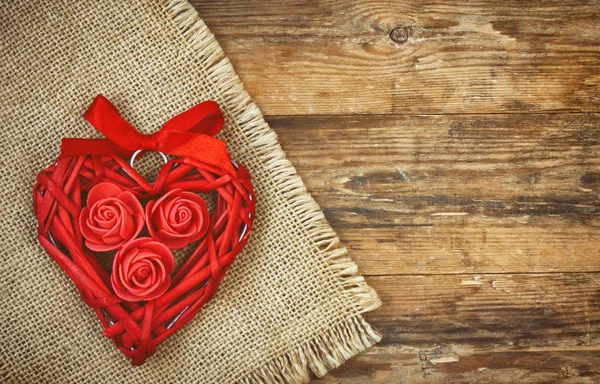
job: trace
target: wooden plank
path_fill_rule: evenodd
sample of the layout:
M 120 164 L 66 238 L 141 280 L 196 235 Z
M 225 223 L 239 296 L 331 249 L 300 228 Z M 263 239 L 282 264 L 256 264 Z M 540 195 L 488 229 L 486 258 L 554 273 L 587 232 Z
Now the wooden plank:
M 279 135 L 285 151 L 365 275 L 405 274 L 600 271 L 600 217 L 600 114 L 515 115 L 496 115 L 308 117 L 273 117 L 268 120 Z
M 368 281 L 378 292 L 383 302 L 383 307 L 367 315 L 367 319 L 384 334 L 384 339 L 380 345 L 350 361 L 341 369 L 331 373 L 323 382 L 421 383 L 478 382 L 507 383 L 516 381 L 527 383 L 553 382 L 596 383 L 600 381 L 600 274 L 581 274 L 498 275 L 394 276 L 371 277 Z
M 386 384 L 401 383 L 412 384 L 425 383 L 429 384 L 466 383 L 492 383 L 496 384 L 529 383 L 557 383 L 590 384 L 599 382 L 600 353 L 598 348 L 587 349 L 582 347 L 575 350 L 556 348 L 532 351 L 496 351 L 492 350 L 467 352 L 459 347 L 455 348 L 465 355 L 457 355 L 454 349 L 446 347 L 435 347 L 421 350 L 403 346 L 377 346 L 352 358 L 343 367 L 333 371 L 321 379 L 315 379 L 310 383 L 382 383 Z
M 600 274 L 572 273 L 541 274 L 441 275 L 382 276 L 368 278 L 368 283 L 376 289 L 384 305 L 379 309 L 367 315 L 368 319 L 385 335 L 385 344 L 399 344 L 417 347 L 435 344 L 462 344 L 503 349 L 533 349 L 555 347 L 575 347 L 579 345 L 597 345 L 600 340 Z
M 223 46 L 251 95 L 267 115 L 375 113 L 472 113 L 540 111 L 597 111 L 600 104 L 600 5 L 595 1 L 580 0 L 567 2 L 535 0 L 524 3 L 520 0 L 496 1 L 457 1 L 450 5 L 444 2 L 355 0 L 351 1 L 209 1 L 194 0 L 193 4 Z

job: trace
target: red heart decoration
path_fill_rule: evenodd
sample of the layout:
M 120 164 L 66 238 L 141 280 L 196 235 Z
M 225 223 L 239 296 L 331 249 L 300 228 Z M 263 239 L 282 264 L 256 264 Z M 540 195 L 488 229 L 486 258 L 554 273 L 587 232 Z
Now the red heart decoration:
M 246 244 L 252 230 L 256 200 L 248 171 L 241 164 L 233 163 L 235 170 L 208 164 L 195 158 L 184 156 L 169 161 L 160 169 L 155 183 L 149 183 L 120 155 L 112 151 L 104 155 L 62 156 L 55 164 L 39 173 L 34 190 L 34 210 L 38 220 L 38 237 L 42 246 L 75 283 L 85 303 L 95 310 L 105 329 L 104 333 L 136 365 L 140 365 L 155 352 L 159 344 L 191 320 L 215 293 L 221 280 L 236 257 Z M 184 247 L 188 241 L 194 243 L 194 250 L 180 268 L 171 276 L 173 266 L 170 250 Z M 208 221 L 202 218 L 205 205 L 199 193 L 217 192 L 216 206 Z M 179 238 L 170 233 L 179 231 L 178 222 L 187 219 L 190 214 L 195 217 L 191 235 Z M 111 248 L 115 253 L 112 271 L 107 271 L 99 260 L 111 256 L 102 251 Z M 133 215 L 122 219 L 112 230 L 114 214 Z M 90 214 L 99 220 L 89 229 Z M 110 208 L 94 206 L 104 200 Z M 139 235 L 142 226 L 147 227 L 148 233 Z M 145 210 L 140 210 L 136 205 L 145 205 Z M 192 206 L 182 208 L 186 203 Z

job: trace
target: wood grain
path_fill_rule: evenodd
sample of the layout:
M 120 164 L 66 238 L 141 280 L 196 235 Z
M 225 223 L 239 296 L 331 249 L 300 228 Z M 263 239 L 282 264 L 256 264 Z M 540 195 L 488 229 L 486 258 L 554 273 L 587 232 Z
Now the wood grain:
M 554 382 L 595 383 L 600 382 L 600 279 L 598 274 L 572 273 L 568 274 L 511 275 L 507 274 L 486 275 L 406 276 L 382 276 L 368 278 L 369 283 L 377 290 L 385 305 L 366 317 L 387 336 L 380 345 L 350 361 L 342 368 L 330 373 L 322 382 L 430 383 L 473 383 L 478 382 L 501 383 L 550 383 Z
M 600 198 L 600 114 L 539 115 L 535 114 L 483 115 L 306 117 L 273 117 L 268 120 L 279 135 L 283 147 L 317 201 L 359 265 L 361 272 L 367 275 L 409 274 L 600 271 Z
M 380 295 L 384 306 L 366 316 L 383 334 L 384 341 L 316 382 L 343 383 L 600 383 L 600 88 L 600 3 L 595 0 L 433 1 L 333 0 L 311 1 L 194 1 L 196 8 L 224 48 L 248 90 L 280 137 L 282 146 L 369 283 Z
M 203 18 L 221 43 L 250 93 L 266 114 L 276 115 L 375 113 L 475 113 L 543 111 L 597 112 L 600 101 L 600 23 L 597 1 L 458 1 L 450 3 L 439 1 L 324 0 L 320 1 L 198 1 L 193 1 Z M 408 37 L 405 42 L 395 42 L 389 35 L 395 29 Z

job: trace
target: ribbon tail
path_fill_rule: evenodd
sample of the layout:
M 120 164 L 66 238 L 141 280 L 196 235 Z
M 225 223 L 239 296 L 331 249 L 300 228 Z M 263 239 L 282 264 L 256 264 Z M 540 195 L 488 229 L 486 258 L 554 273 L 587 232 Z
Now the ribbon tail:
M 114 153 L 124 156 L 130 156 L 134 152 L 125 149 L 117 145 L 113 142 L 107 139 L 93 139 L 71 138 L 63 138 L 61 144 L 61 152 L 58 158 L 95 155 L 106 155 Z
M 170 119 L 162 126 L 161 130 L 170 130 L 183 132 L 188 131 L 203 134 L 209 136 L 215 136 L 222 128 L 224 124 L 224 118 L 219 106 L 216 102 L 209 100 L 201 103 Z
M 193 158 L 204 163 L 218 167 L 232 175 L 236 174 L 225 142 L 219 139 L 209 136 L 190 132 L 168 131 L 160 131 L 158 150 L 162 152 L 177 156 Z

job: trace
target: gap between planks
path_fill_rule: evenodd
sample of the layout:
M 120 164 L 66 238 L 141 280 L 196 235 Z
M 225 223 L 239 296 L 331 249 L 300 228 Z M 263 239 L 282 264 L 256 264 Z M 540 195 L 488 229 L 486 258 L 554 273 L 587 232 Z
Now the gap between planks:
M 441 113 L 400 113 L 396 112 L 386 113 L 351 113 L 329 114 L 322 114 L 316 113 L 295 115 L 293 114 L 265 114 L 264 117 L 267 121 L 270 119 L 300 119 L 304 117 L 325 118 L 338 118 L 361 117 L 393 117 L 397 116 L 406 117 L 450 116 L 493 116 L 516 115 L 593 115 L 600 114 L 600 109 L 597 111 L 575 111 L 567 110 L 563 111 L 559 110 L 537 111 L 516 111 L 494 112 L 483 112 L 485 113 L 471 112 Z

